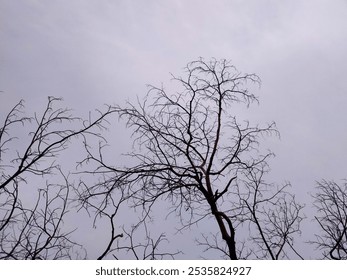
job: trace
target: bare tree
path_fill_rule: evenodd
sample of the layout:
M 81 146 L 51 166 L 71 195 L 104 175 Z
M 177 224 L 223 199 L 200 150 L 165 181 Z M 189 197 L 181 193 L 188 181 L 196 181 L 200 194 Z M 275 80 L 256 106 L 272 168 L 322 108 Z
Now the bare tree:
M 249 239 L 253 242 L 253 246 L 249 246 L 247 256 L 261 259 L 265 259 L 269 258 L 274 260 L 286 258 L 291 258 L 290 252 L 301 259 L 303 258 L 294 247 L 294 238 L 300 233 L 300 224 L 303 218 L 302 213 L 303 206 L 296 201 L 295 196 L 290 193 L 288 189 L 291 187 L 290 183 L 286 183 L 281 186 L 271 183 L 267 183 L 265 176 L 268 171 L 265 163 L 258 169 L 250 170 L 241 186 L 238 186 L 237 191 L 243 211 L 242 215 L 245 217 L 241 221 L 247 223 L 249 230 Z
M 317 240 L 313 243 L 317 245 L 318 249 L 322 250 L 324 258 L 328 259 L 343 260 L 347 260 L 347 182 L 345 181 L 341 184 L 337 184 L 336 182 L 323 180 L 317 183 L 317 191 L 314 197 L 315 200 L 314 205 L 316 210 L 316 214 L 315 218 L 319 225 L 322 233 L 316 235 Z
M 86 137 L 102 138 L 99 130 L 104 128 L 106 117 L 114 112 L 110 106 L 105 112 L 99 112 L 99 116 L 94 120 L 85 121 L 72 115 L 70 110 L 59 107 L 55 104 L 61 100 L 59 98 L 49 97 L 47 105 L 40 117 L 37 113 L 32 117 L 26 117 L 23 111 L 24 107 L 23 100 L 16 104 L 5 117 L 0 132 L 0 259 L 54 259 L 83 257 L 79 253 L 84 253 L 80 246 L 71 239 L 71 231 L 63 231 L 64 220 L 70 209 L 70 196 L 72 185 L 60 166 L 58 156 L 66 149 L 74 138 L 81 136 Z
M 83 253 L 82 247 L 71 239 L 71 232 L 65 232 L 61 229 L 65 218 L 69 211 L 69 193 L 71 187 L 66 176 L 61 173 L 65 183 L 54 185 L 49 183 L 43 188 L 38 191 L 37 199 L 29 207 L 24 205 L 20 199 L 18 186 L 11 194 L 7 193 L 12 199 L 11 203 L 7 200 L 1 206 L 2 213 L 5 209 L 10 211 L 1 222 L 0 235 L 0 259 L 68 259 L 81 257 L 85 257 L 79 254 Z M 1 194 L 6 196 L 7 189 Z
M 181 91 L 170 95 L 162 88 L 150 86 L 149 92 L 144 101 L 136 105 L 130 104 L 126 107 L 116 107 L 121 118 L 125 118 L 135 137 L 134 144 L 134 151 L 129 155 L 135 163 L 131 168 L 119 168 L 102 164 L 108 174 L 114 173 L 112 180 L 113 184 L 125 184 L 133 197 L 134 205 L 145 208 L 147 214 L 158 199 L 164 199 L 171 202 L 173 206 L 172 212 L 177 215 L 182 223 L 182 230 L 209 217 L 214 218 L 220 235 L 226 246 L 222 251 L 231 259 L 238 259 L 236 228 L 246 221 L 253 222 L 259 235 L 258 245 L 267 251 L 263 256 L 278 259 L 281 255 L 285 244 L 291 243 L 291 234 L 298 232 L 299 213 L 301 208 L 294 200 L 281 199 L 283 188 L 275 190 L 272 195 L 264 199 L 264 191 L 258 183 L 264 184 L 257 175 L 262 173 L 272 152 L 260 151 L 259 142 L 261 136 L 277 134 L 274 122 L 264 126 L 252 125 L 247 121 L 239 121 L 235 115 L 236 105 L 244 104 L 246 108 L 253 102 L 257 101 L 256 96 L 247 89 L 248 84 L 259 84 L 260 80 L 255 74 L 241 74 L 226 60 L 206 62 L 202 59 L 189 63 L 186 68 L 186 77 L 172 77 L 181 87 Z M 280 207 L 275 210 L 262 208 L 262 204 Z M 276 230 L 271 237 L 271 230 Z M 260 222 L 264 217 L 268 220 Z

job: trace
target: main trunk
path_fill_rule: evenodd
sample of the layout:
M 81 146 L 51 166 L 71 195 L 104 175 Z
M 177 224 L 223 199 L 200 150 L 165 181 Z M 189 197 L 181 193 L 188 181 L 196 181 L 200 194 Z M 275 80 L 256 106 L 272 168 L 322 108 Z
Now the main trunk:
M 232 225 L 232 223 L 225 213 L 218 211 L 217 205 L 216 204 L 213 197 L 208 200 L 211 208 L 211 211 L 215 218 L 219 227 L 220 231 L 222 235 L 222 238 L 226 243 L 228 247 L 229 254 L 229 258 L 232 260 L 237 260 L 236 248 L 235 243 L 235 231 Z

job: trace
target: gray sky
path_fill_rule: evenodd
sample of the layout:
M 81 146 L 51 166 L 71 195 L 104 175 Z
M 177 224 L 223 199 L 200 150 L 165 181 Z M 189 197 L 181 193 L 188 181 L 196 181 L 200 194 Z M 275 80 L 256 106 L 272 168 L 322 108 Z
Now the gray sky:
M 263 81 L 258 93 L 261 105 L 251 111 L 251 117 L 260 122 L 276 121 L 282 140 L 271 139 L 268 146 L 278 155 L 272 163 L 272 178 L 279 182 L 289 179 L 298 195 L 306 201 L 315 181 L 322 178 L 339 180 L 347 177 L 346 162 L 347 124 L 347 51 L 347 1 L 343 0 L 279 0 L 155 1 L 70 1 L 0 0 L 0 91 L 0 109 L 2 114 L 23 97 L 29 111 L 43 109 L 47 95 L 62 96 L 67 106 L 86 112 L 105 103 L 120 103 L 145 94 L 147 84 L 169 84 L 170 73 L 181 74 L 186 63 L 201 56 L 207 59 L 212 57 L 230 59 L 239 70 L 258 74 Z

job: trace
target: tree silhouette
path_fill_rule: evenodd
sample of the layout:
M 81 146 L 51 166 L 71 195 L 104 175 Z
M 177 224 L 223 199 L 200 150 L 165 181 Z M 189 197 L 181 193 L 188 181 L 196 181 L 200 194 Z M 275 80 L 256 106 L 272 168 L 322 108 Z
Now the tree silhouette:
M 62 228 L 66 216 L 71 209 L 71 195 L 72 185 L 69 181 L 69 175 L 64 174 L 58 160 L 59 155 L 66 149 L 74 138 L 91 136 L 95 138 L 102 138 L 100 133 L 104 126 L 106 117 L 114 112 L 110 106 L 105 112 L 99 111 L 99 116 L 94 120 L 85 121 L 72 115 L 70 110 L 55 106 L 59 98 L 49 97 L 47 104 L 41 116 L 37 114 L 31 117 L 24 116 L 24 101 L 18 102 L 5 117 L 0 132 L 0 259 L 55 259 L 80 258 L 84 253 L 80 246 L 70 238 L 72 231 L 65 232 Z
M 103 189 L 108 194 L 121 185 L 126 186 L 128 194 L 132 194 L 133 207 L 142 207 L 147 215 L 151 212 L 151 207 L 159 200 L 169 201 L 182 224 L 182 230 L 210 217 L 214 218 L 218 231 L 214 237 L 215 241 L 212 245 L 206 236 L 200 244 L 219 250 L 229 259 L 251 256 L 255 257 L 268 257 L 275 259 L 285 256 L 283 248 L 287 245 L 293 249 L 293 235 L 299 232 L 301 206 L 295 202 L 294 196 L 285 193 L 286 186 L 278 188 L 274 185 L 264 183 L 263 176 L 268 170 L 268 160 L 272 155 L 271 151 L 260 152 L 259 139 L 264 136 L 278 133 L 273 122 L 265 126 L 251 125 L 249 121 L 240 121 L 234 113 L 237 105 L 246 108 L 258 98 L 248 90 L 246 86 L 260 83 L 258 76 L 251 74 L 242 74 L 226 60 L 205 62 L 202 58 L 187 64 L 185 77 L 172 76 L 182 89 L 171 95 L 163 88 L 151 86 L 144 100 L 135 105 L 130 103 L 125 107 L 116 106 L 116 110 L 121 119 L 125 119 L 128 127 L 132 129 L 134 140 L 134 151 L 128 155 L 134 163 L 132 167 L 120 168 L 113 164 L 107 164 L 102 160 L 102 156 L 96 156 L 89 152 L 86 160 L 99 163 L 99 172 L 106 174 L 113 185 Z M 246 256 L 237 247 L 236 229 L 246 224 L 252 225 L 252 238 L 263 252 L 260 256 L 255 248 L 248 248 Z M 217 240 L 220 236 L 226 247 Z
M 323 250 L 323 255 L 325 259 L 346 260 L 347 258 L 347 182 L 345 181 L 341 184 L 331 181 L 321 180 L 323 181 L 317 182 L 317 191 L 314 197 L 315 201 L 314 205 L 316 209 L 316 214 L 315 218 L 319 225 L 322 233 L 316 236 L 317 240 L 312 243 L 316 244 L 319 249 Z

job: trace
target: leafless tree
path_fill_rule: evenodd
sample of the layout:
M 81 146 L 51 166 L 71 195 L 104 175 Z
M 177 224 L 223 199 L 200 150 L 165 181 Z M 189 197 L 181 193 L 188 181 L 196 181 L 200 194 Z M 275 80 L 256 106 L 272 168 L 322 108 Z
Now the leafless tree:
M 83 257 L 78 253 L 83 253 L 79 245 L 71 239 L 71 231 L 63 231 L 64 220 L 70 209 L 70 195 L 72 188 L 68 175 L 64 174 L 60 165 L 58 156 L 66 149 L 74 138 L 91 136 L 95 138 L 102 138 L 99 130 L 104 128 L 106 117 L 114 112 L 110 106 L 105 112 L 99 112 L 99 116 L 94 120 L 85 121 L 72 115 L 70 110 L 59 107 L 55 104 L 61 100 L 59 98 L 49 97 L 46 107 L 40 117 L 37 113 L 32 117 L 26 117 L 23 111 L 24 107 L 23 100 L 16 104 L 5 117 L 0 132 L 0 259 L 61 259 Z
M 335 181 L 324 181 L 317 182 L 317 191 L 314 197 L 315 201 L 314 205 L 316 210 L 316 214 L 315 218 L 319 225 L 322 233 L 316 235 L 316 241 L 312 243 L 317 245 L 318 249 L 322 250 L 324 258 L 338 260 L 347 260 L 347 182 L 345 181 L 341 184 L 337 184 Z
M 135 206 L 146 208 L 147 214 L 158 199 L 170 201 L 173 206 L 172 212 L 177 215 L 182 223 L 182 230 L 209 217 L 213 217 L 226 248 L 222 249 L 229 259 L 238 259 L 236 228 L 248 220 L 254 224 L 259 237 L 252 237 L 265 252 L 262 256 L 276 259 L 282 256 L 284 246 L 291 243 L 291 235 L 298 232 L 299 214 L 301 207 L 292 199 L 282 198 L 283 188 L 277 189 L 266 198 L 261 177 L 268 160 L 272 156 L 271 152 L 260 150 L 259 141 L 262 136 L 277 134 L 274 122 L 264 126 L 252 125 L 247 121 L 240 121 L 236 116 L 236 105 L 245 105 L 246 109 L 250 104 L 257 101 L 257 97 L 246 89 L 251 85 L 260 83 L 258 76 L 251 74 L 242 74 L 226 60 L 206 62 L 202 59 L 187 64 L 185 77 L 172 77 L 181 86 L 181 90 L 171 95 L 163 88 L 150 86 L 149 92 L 143 102 L 139 101 L 137 105 L 129 104 L 125 107 L 116 107 L 121 118 L 126 119 L 128 127 L 132 129 L 134 138 L 134 151 L 129 155 L 135 163 L 132 167 L 124 168 L 101 165 L 111 177 L 113 184 L 126 184 L 128 192 L 132 193 Z
M 54 185 L 49 183 L 43 188 L 38 191 L 36 200 L 28 207 L 24 206 L 19 197 L 19 188 L 14 189 L 10 195 L 8 191 L 6 186 L 4 191 L 1 196 L 8 194 L 7 201 L 1 205 L 1 211 L 7 210 L 8 215 L 1 221 L 0 236 L 0 259 L 68 259 L 81 257 L 85 257 L 79 254 L 83 253 L 82 247 L 71 239 L 71 232 L 65 232 L 61 229 L 65 218 L 69 211 L 69 193 L 71 187 L 67 178 L 62 174 L 64 180 L 63 184 Z M 9 204 L 9 196 L 13 200 Z
M 267 183 L 265 176 L 268 172 L 265 162 L 260 168 L 252 170 L 247 174 L 241 185 L 237 189 L 237 195 L 239 196 L 243 211 L 243 219 L 238 219 L 247 224 L 249 231 L 249 239 L 254 242 L 248 251 L 247 256 L 254 257 L 260 259 L 267 259 L 269 258 L 274 260 L 286 258 L 291 258 L 290 251 L 297 257 L 304 259 L 294 248 L 294 238 L 300 233 L 300 224 L 303 218 L 302 212 L 303 206 L 298 203 L 293 195 L 289 191 L 290 183 L 286 183 L 281 186 L 271 183 Z

